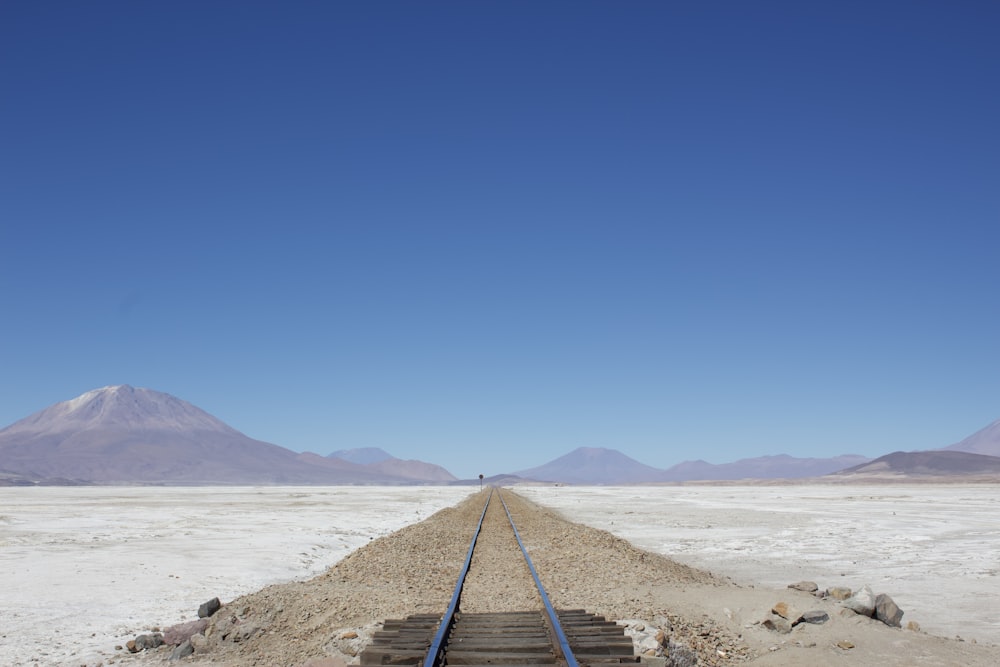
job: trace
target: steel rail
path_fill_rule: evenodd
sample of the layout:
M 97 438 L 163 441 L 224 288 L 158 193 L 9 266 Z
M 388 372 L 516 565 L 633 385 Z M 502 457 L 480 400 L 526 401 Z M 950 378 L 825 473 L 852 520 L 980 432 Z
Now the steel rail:
M 492 488 L 485 504 L 472 538 L 469 549 L 450 602 L 441 623 L 429 648 L 423 663 L 424 667 L 435 667 L 446 636 L 453 623 L 458 607 L 464 582 L 469 570 L 473 554 L 483 522 L 493 494 Z
M 498 495 L 504 508 L 518 544 L 526 561 L 541 598 L 564 659 L 569 667 L 579 667 L 570 647 L 569 643 L 542 583 L 523 543 L 502 494 L 497 490 Z

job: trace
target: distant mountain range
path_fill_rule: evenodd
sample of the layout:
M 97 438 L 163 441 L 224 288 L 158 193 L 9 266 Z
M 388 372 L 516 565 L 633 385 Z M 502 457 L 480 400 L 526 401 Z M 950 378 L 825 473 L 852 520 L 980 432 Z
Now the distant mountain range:
M 416 460 L 399 460 L 378 447 L 338 450 L 325 457 L 312 453 L 300 453 L 250 438 L 187 402 L 161 392 L 121 385 L 92 390 L 74 399 L 58 403 L 0 430 L 0 486 L 44 484 L 442 484 L 478 484 L 480 480 L 458 480 L 441 466 Z M 527 481 L 578 484 L 670 483 L 701 480 L 800 479 L 836 474 L 851 476 L 914 476 L 1000 474 L 1000 420 L 952 446 L 929 452 L 897 452 L 872 460 L 855 454 L 827 458 L 799 458 L 783 454 L 743 459 L 731 463 L 711 464 L 701 460 L 683 462 L 666 469 L 653 468 L 610 448 L 579 448 L 544 465 L 488 478 L 486 483 L 509 484 Z
M 602 448 L 579 448 L 544 465 L 514 473 L 521 478 L 572 484 L 604 484 L 680 482 L 702 480 L 777 479 L 792 479 L 821 476 L 869 461 L 866 456 L 846 455 L 830 458 L 800 458 L 784 455 L 750 458 L 724 464 L 711 464 L 701 460 L 684 462 L 664 470 L 645 465 L 615 450 Z
M 390 458 L 368 465 L 306 453 L 297 453 L 282 447 L 250 438 L 202 410 L 169 394 L 122 385 L 93 390 L 69 401 L 58 403 L 0 430 L 0 479 L 0 484 L 34 482 L 51 483 L 55 480 L 103 483 L 232 484 L 408 484 L 452 481 L 456 478 L 439 466 Z

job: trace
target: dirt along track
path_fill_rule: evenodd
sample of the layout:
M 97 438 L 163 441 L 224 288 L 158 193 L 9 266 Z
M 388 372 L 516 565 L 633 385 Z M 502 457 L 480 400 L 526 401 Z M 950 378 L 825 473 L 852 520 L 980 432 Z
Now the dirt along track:
M 503 495 L 553 605 L 559 609 L 582 609 L 614 619 L 637 619 L 663 631 L 664 643 L 696 659 L 699 666 L 751 664 L 770 666 L 832 664 L 929 665 L 996 665 L 997 649 L 890 628 L 872 620 L 841 618 L 832 602 L 813 600 L 802 592 L 749 588 L 641 550 L 606 532 L 573 523 L 507 490 Z M 448 605 L 486 496 L 476 493 L 460 503 L 390 535 L 376 539 L 311 580 L 271 586 L 228 602 L 212 619 L 203 636 L 194 637 L 195 654 L 183 662 L 198 665 L 320 667 L 356 662 L 383 620 L 418 614 L 442 614 Z M 528 603 L 538 605 L 527 587 L 511 583 L 508 537 L 494 540 L 493 516 L 484 526 L 483 547 L 470 573 L 466 611 L 505 611 Z M 760 622 L 779 599 L 800 605 L 827 605 L 832 620 L 825 625 L 801 628 L 793 635 L 778 635 L 761 627 Z M 170 652 L 163 649 L 114 659 L 111 663 L 162 662 Z M 835 646 L 843 639 L 854 640 L 850 653 Z
M 455 665 L 519 666 L 529 664 L 547 664 L 565 667 L 618 664 L 637 661 L 632 640 L 625 636 L 622 626 L 582 610 L 556 610 L 552 605 L 521 541 L 501 491 L 493 488 L 473 535 L 468 556 L 444 616 L 417 615 L 402 619 L 388 619 L 361 656 L 361 665 L 421 665 L 425 667 Z

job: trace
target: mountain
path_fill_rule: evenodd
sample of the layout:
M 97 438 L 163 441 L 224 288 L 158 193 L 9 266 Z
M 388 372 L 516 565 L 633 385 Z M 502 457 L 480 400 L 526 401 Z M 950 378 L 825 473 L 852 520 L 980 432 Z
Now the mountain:
M 603 448 L 589 448 L 583 447 L 575 450 L 544 465 L 512 473 L 519 477 L 541 481 L 577 484 L 621 484 L 660 481 L 664 471 L 641 463 L 615 450 Z
M 328 458 L 336 458 L 353 463 L 364 465 L 382 462 L 394 458 L 392 455 L 379 448 L 372 448 L 359 448 L 335 451 L 328 455 Z
M 123 385 L 95 389 L 71 400 L 58 403 L 0 430 L 0 469 L 34 480 L 61 478 L 101 483 L 235 484 L 413 484 L 413 479 L 315 455 L 299 454 L 273 444 L 255 440 L 243 434 L 199 408 L 169 394 Z
M 425 482 L 455 482 L 457 478 L 441 466 L 416 460 L 403 460 L 395 458 L 391 458 L 386 460 L 366 465 L 366 469 L 384 474 Z
M 722 464 L 711 464 L 702 460 L 682 462 L 666 470 L 662 480 L 669 481 L 764 479 L 795 479 L 822 476 L 870 461 L 871 459 L 858 455 L 842 455 L 830 458 L 799 458 L 782 454 L 778 455 L 742 459 L 734 462 Z
M 643 464 L 615 450 L 596 448 L 581 448 L 541 466 L 512 473 L 517 476 L 533 480 L 575 484 L 616 484 L 751 479 L 788 479 L 820 476 L 868 461 L 868 458 L 856 455 L 844 455 L 832 458 L 800 458 L 784 455 L 749 458 L 726 464 L 711 464 L 701 460 L 684 462 L 663 470 Z
M 1000 474 L 1000 457 L 956 451 L 933 450 L 929 451 L 905 452 L 899 451 L 878 458 L 874 460 L 836 473 L 840 475 L 882 475 L 886 474 L 924 476 Z
M 965 452 L 993 456 L 1000 456 L 1000 420 L 998 420 L 957 443 L 944 448 L 944 450 Z
M 328 455 L 327 459 L 345 461 L 362 466 L 362 470 L 424 482 L 451 482 L 457 480 L 454 476 L 441 466 L 416 460 L 401 460 L 378 448 L 355 448 L 357 449 L 339 450 Z

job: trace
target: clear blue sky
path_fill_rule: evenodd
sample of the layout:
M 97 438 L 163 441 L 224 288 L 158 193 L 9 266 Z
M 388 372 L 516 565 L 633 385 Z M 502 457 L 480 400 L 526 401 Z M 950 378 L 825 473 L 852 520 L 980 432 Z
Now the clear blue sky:
M 441 464 L 462 476 L 530 468 L 581 446 L 611 447 L 659 468 L 698 457 L 715 463 L 774 453 L 817 456 L 945 447 L 1000 417 L 1000 6 L 993 2 L 837 2 L 3 2 L 0 8 L 0 426 L 99 386 L 125 383 L 164 391 L 196 404 L 252 437 L 317 453 L 367 445 Z

